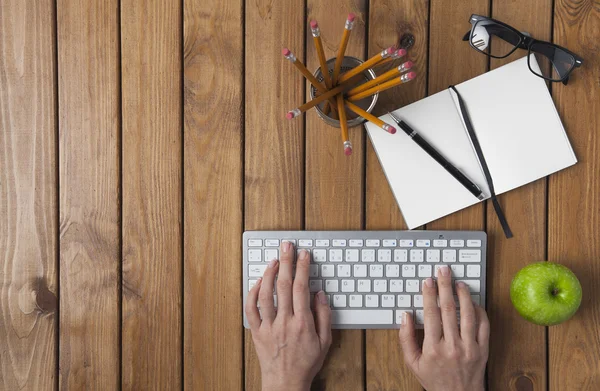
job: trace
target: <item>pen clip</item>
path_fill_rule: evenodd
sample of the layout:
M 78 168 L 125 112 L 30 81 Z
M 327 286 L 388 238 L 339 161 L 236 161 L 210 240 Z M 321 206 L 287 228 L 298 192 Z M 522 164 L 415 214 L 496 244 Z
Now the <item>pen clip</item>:
M 395 121 L 397 125 L 400 125 L 401 119 L 397 117 L 397 116 L 390 112 L 388 112 L 388 115 L 390 115 L 394 121 Z

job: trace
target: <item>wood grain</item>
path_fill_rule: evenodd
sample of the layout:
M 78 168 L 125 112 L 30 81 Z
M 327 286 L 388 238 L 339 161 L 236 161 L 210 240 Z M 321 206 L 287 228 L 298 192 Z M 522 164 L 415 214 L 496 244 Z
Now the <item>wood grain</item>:
M 0 168 L 0 278 L 0 379 L 0 389 L 11 390 L 33 389 L 40 390 L 52 390 L 56 388 L 58 364 L 56 359 L 58 306 L 56 294 L 58 288 L 57 279 L 57 173 L 56 105 L 55 16 L 52 1 L 30 2 L 9 0 L 0 6 Z
M 143 2 L 126 0 L 121 2 L 123 157 L 123 262 L 122 383 L 123 389 L 179 389 L 182 385 L 182 321 L 181 317 L 182 291 L 182 97 L 181 73 L 182 65 L 182 26 L 180 2 L 155 0 Z
M 349 139 L 353 146 L 353 154 L 347 157 L 344 153 L 340 129 L 331 127 L 318 117 L 315 109 L 306 113 L 306 179 L 305 222 L 307 230 L 362 230 L 363 206 L 364 131 L 362 126 L 349 128 Z M 328 59 L 336 56 L 340 43 L 345 21 L 348 13 L 352 12 L 357 15 L 345 52 L 345 56 L 352 56 L 364 60 L 365 48 L 365 19 L 367 12 L 365 0 L 336 0 L 325 3 L 313 0 L 309 0 L 306 26 L 313 18 L 319 22 L 325 54 Z M 360 330 L 333 330 L 333 342 L 323 368 L 317 376 L 313 384 L 313 389 L 324 390 L 362 390 L 364 382 L 364 359 L 363 344 L 364 332 Z M 309 27 L 306 34 L 307 45 L 307 67 L 312 71 L 320 66 Z M 332 8 L 339 11 L 331 12 Z
M 243 341 L 240 317 L 242 309 L 240 298 L 242 232 L 243 146 L 243 55 L 242 2 L 238 0 L 218 1 L 193 0 L 185 2 L 184 17 L 184 240 L 184 386 L 191 390 L 242 390 Z
M 304 2 L 299 0 L 266 1 L 246 1 L 245 70 L 245 205 L 244 212 L 245 230 L 255 230 L 259 229 L 274 230 L 280 229 L 298 230 L 303 228 L 304 204 L 303 194 L 304 166 L 304 115 L 289 122 L 285 117 L 287 111 L 304 103 L 304 82 L 301 75 L 281 54 L 281 49 L 288 46 L 300 60 L 304 58 Z M 261 390 L 260 370 L 250 332 L 245 330 L 245 380 L 246 390 Z
M 526 321 L 515 311 L 510 299 L 510 285 L 513 277 L 520 269 L 530 263 L 545 260 L 546 240 L 546 179 L 542 179 L 499 196 L 499 200 L 514 235 L 512 239 L 506 239 L 491 203 L 487 204 L 487 231 L 488 235 L 487 284 L 487 309 L 491 324 L 490 355 L 488 363 L 488 389 L 493 390 L 546 390 L 546 372 L 547 368 L 546 353 L 546 332 L 545 328 L 534 325 Z M 552 0 L 537 0 L 529 5 L 536 12 L 527 12 L 507 2 L 493 2 L 492 17 L 509 24 L 521 31 L 526 31 L 536 38 L 549 41 L 551 37 Z M 522 50 L 518 50 L 505 59 L 491 59 L 491 68 L 493 69 L 522 57 L 528 53 Z
M 369 57 L 393 44 L 397 44 L 404 33 L 411 32 L 415 37 L 415 45 L 408 50 L 406 58 L 396 61 L 396 66 L 408 59 L 415 63 L 414 69 L 417 73 L 417 78 L 409 83 L 380 93 L 375 114 L 380 115 L 425 97 L 426 91 L 428 27 L 429 19 L 429 5 L 427 1 L 416 1 L 404 0 L 400 2 L 385 0 L 372 0 L 370 4 L 369 21 Z M 366 335 L 367 390 L 422 390 L 421 385 L 404 364 L 396 330 L 367 330 Z M 369 139 L 367 145 L 366 180 L 366 230 L 401 230 L 407 228 L 372 145 Z M 384 72 L 387 68 L 376 70 L 377 74 Z
M 119 125 L 119 81 L 118 12 L 117 1 L 85 4 L 61 0 L 57 3 L 59 95 L 60 241 L 60 388 L 116 389 L 119 384 L 119 232 Z
M 600 321 L 600 266 L 598 262 L 600 251 L 598 240 L 600 233 L 600 182 L 598 174 L 600 170 L 600 119 L 598 115 L 600 111 L 600 52 L 598 44 L 598 33 L 600 29 L 600 10 L 596 2 L 559 0 L 555 2 L 554 42 L 571 50 L 584 58 L 583 66 L 574 71 L 567 86 L 557 83 L 553 83 L 553 95 L 560 115 L 579 161 L 575 166 L 550 177 L 549 184 L 548 231 L 548 260 L 559 262 L 570 268 L 579 277 L 583 290 L 583 300 L 579 310 L 572 319 L 560 325 L 549 328 L 549 361 L 550 367 L 549 384 L 551 390 L 591 390 L 600 389 L 600 340 L 598 336 L 598 325 Z

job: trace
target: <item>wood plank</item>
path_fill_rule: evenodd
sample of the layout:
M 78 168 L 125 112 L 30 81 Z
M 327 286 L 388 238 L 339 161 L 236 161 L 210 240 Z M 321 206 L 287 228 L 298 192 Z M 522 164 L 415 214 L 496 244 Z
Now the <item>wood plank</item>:
M 307 230 L 362 230 L 363 211 L 364 130 L 362 126 L 349 128 L 349 138 L 353 146 L 352 156 L 345 156 L 339 128 L 333 128 L 320 119 L 314 109 L 306 114 L 306 179 L 305 222 Z M 356 19 L 344 55 L 364 59 L 365 49 L 365 20 L 367 12 L 366 0 L 336 0 L 325 3 L 313 0 L 308 0 L 307 26 L 312 18 L 319 22 L 326 58 L 336 57 L 348 12 L 356 13 Z M 333 330 L 333 341 L 323 368 L 315 378 L 314 385 L 315 389 L 332 390 L 363 390 L 364 378 L 364 357 L 363 344 L 364 332 L 360 330 Z M 310 29 L 307 27 L 307 67 L 312 71 L 320 66 Z
M 118 1 L 85 4 L 61 0 L 57 2 L 59 95 L 60 236 L 60 388 L 74 388 L 116 389 L 119 384 L 119 238 L 120 213 L 119 208 L 119 89 Z
M 545 390 L 547 365 L 546 356 L 546 332 L 545 328 L 534 325 L 521 318 L 515 310 L 511 302 L 508 288 L 515 274 L 523 267 L 532 262 L 544 260 L 546 248 L 546 178 L 501 195 L 499 199 L 514 235 L 510 240 L 506 239 L 491 203 L 487 205 L 488 260 L 487 310 L 492 327 L 491 332 L 494 337 L 490 339 L 490 355 L 488 363 L 488 389 L 493 390 Z M 526 5 L 537 11 L 527 13 L 524 5 L 518 6 L 505 2 L 492 2 L 492 17 L 509 24 L 522 31 L 527 31 L 536 39 L 551 40 L 552 0 L 537 0 Z M 491 59 L 491 69 L 493 69 L 527 55 L 525 51 L 519 50 L 504 59 Z
M 467 42 L 462 41 L 463 34 L 470 29 L 469 17 L 473 13 L 487 16 L 489 12 L 489 0 L 478 0 L 467 2 L 456 0 L 431 0 L 431 6 L 430 16 L 429 77 L 428 95 L 447 89 L 450 84 L 457 84 L 484 73 L 487 69 L 487 57 L 474 51 Z M 484 204 L 480 203 L 426 225 L 428 229 L 439 230 L 453 229 L 470 230 L 484 230 Z
M 121 2 L 123 156 L 123 260 L 122 385 L 123 389 L 179 389 L 182 385 L 182 322 L 181 318 L 182 294 L 182 115 L 182 37 L 181 2 L 156 0 L 143 2 L 126 0 Z
M 57 347 L 57 250 L 57 199 L 56 78 L 55 43 L 56 31 L 54 7 L 51 1 L 29 2 L 10 0 L 0 6 L 0 167 L 0 280 L 0 385 L 0 389 L 13 390 L 29 389 L 44 390 L 55 390 L 58 369 L 56 357 Z
M 599 208 L 600 200 L 600 136 L 597 131 L 600 127 L 600 96 L 599 91 L 600 57 L 597 34 L 600 29 L 600 10 L 596 3 L 589 1 L 579 2 L 567 0 L 560 0 L 555 2 L 554 31 L 554 42 L 571 50 L 584 58 L 582 67 L 574 71 L 567 86 L 557 83 L 553 83 L 553 95 L 560 115 L 579 161 L 577 165 L 550 177 L 549 183 L 548 250 L 548 259 L 565 265 L 573 270 L 580 280 L 583 288 L 583 299 L 581 307 L 572 320 L 549 329 L 549 355 L 550 373 L 549 384 L 551 390 L 580 389 L 600 389 L 600 341 L 598 337 L 598 320 L 600 316 L 600 267 L 597 261 L 600 257 L 600 248 L 597 243 L 600 232 Z
M 244 212 L 245 230 L 265 229 L 270 230 L 285 229 L 298 230 L 303 228 L 304 205 L 303 197 L 304 153 L 304 120 L 303 116 L 292 121 L 284 119 L 287 111 L 303 103 L 304 80 L 294 67 L 281 56 L 281 49 L 288 46 L 301 60 L 304 56 L 304 1 L 298 0 L 276 1 L 247 1 L 245 7 L 246 12 L 245 63 L 245 205 Z M 247 329 L 244 334 L 245 346 L 245 384 L 247 390 L 261 390 L 260 369 L 250 333 Z
M 405 0 L 400 2 L 385 0 L 372 0 L 370 4 L 369 21 L 369 55 L 371 56 L 393 43 L 398 43 L 403 33 L 410 32 L 415 36 L 415 44 L 408 52 L 406 58 L 414 62 L 417 78 L 406 85 L 389 90 L 380 94 L 375 113 L 380 115 L 425 97 L 426 92 L 429 4 L 425 1 L 414 2 Z M 420 383 L 404 364 L 396 330 L 367 330 L 366 335 L 367 390 L 422 390 Z M 401 230 L 406 228 L 403 218 L 370 141 L 368 141 L 366 171 L 366 230 Z M 377 69 L 378 75 L 388 69 Z
M 241 390 L 243 378 L 243 340 L 240 320 L 241 306 L 241 241 L 243 225 L 242 217 L 243 163 L 242 139 L 243 135 L 243 59 L 242 0 L 189 0 L 185 2 L 184 15 L 184 200 L 184 383 L 186 388 L 201 390 Z

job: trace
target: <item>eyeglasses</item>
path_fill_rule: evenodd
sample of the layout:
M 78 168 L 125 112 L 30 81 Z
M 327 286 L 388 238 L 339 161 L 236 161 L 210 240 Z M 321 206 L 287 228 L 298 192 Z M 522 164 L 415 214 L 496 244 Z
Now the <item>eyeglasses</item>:
M 469 40 L 471 46 L 478 51 L 493 58 L 505 58 L 519 48 L 528 50 L 528 65 L 531 72 L 544 79 L 554 82 L 562 82 L 566 85 L 572 71 L 583 64 L 583 59 L 577 55 L 562 47 L 548 42 L 540 41 L 530 37 L 527 33 L 521 32 L 506 24 L 484 16 L 474 14 L 470 16 L 471 30 L 464 35 L 463 41 Z M 531 61 L 533 56 L 536 61 Z

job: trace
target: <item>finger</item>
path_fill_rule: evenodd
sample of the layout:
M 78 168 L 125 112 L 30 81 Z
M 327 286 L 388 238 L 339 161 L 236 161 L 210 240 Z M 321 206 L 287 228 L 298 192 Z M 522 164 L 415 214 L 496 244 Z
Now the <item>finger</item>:
M 293 309 L 295 314 L 303 313 L 311 315 L 310 304 L 310 295 L 308 286 L 310 259 L 309 253 L 305 250 L 301 250 L 296 266 L 296 272 L 293 284 Z
M 474 305 L 479 326 L 477 336 L 477 341 L 481 348 L 484 348 L 487 356 L 489 344 L 490 329 L 490 325 L 488 317 L 486 311 L 481 307 L 477 305 Z
M 405 364 L 407 364 L 410 368 L 414 368 L 421 354 L 421 351 L 417 342 L 416 338 L 414 322 L 410 313 L 404 312 L 402 318 L 402 323 L 399 332 L 399 339 L 403 352 Z
M 259 278 L 248 294 L 246 300 L 245 311 L 248 322 L 252 331 L 259 328 L 261 324 L 261 320 L 259 311 L 257 306 L 258 296 L 260 289 L 262 278 Z
M 259 295 L 260 313 L 261 313 L 263 322 L 267 322 L 270 324 L 274 321 L 276 314 L 274 306 L 273 292 L 274 286 L 274 280 L 279 267 L 279 262 L 274 258 L 269 264 L 263 275 Z
M 282 315 L 290 315 L 293 313 L 292 304 L 292 278 L 293 272 L 294 250 L 292 243 L 287 241 L 281 243 L 280 254 L 280 264 L 277 282 L 278 313 Z
M 460 332 L 462 340 L 472 342 L 476 342 L 477 335 L 476 314 L 473 302 L 472 301 L 469 289 L 463 282 L 458 282 L 456 285 L 456 289 L 459 300 L 460 308 Z
M 324 291 L 319 291 L 315 296 L 314 300 L 314 304 L 316 325 L 316 331 L 322 346 L 328 348 L 331 344 L 332 340 L 331 327 L 331 310 L 326 298 Z
M 427 278 L 422 288 L 423 292 L 424 318 L 424 344 L 432 342 L 435 343 L 441 339 L 442 331 L 440 311 L 437 304 L 437 290 L 432 279 L 433 278 Z
M 456 313 L 456 305 L 454 301 L 450 269 L 447 265 L 445 265 L 438 269 L 437 281 L 439 292 L 439 299 L 443 329 L 444 339 L 448 340 L 460 338 L 459 337 L 457 316 Z

